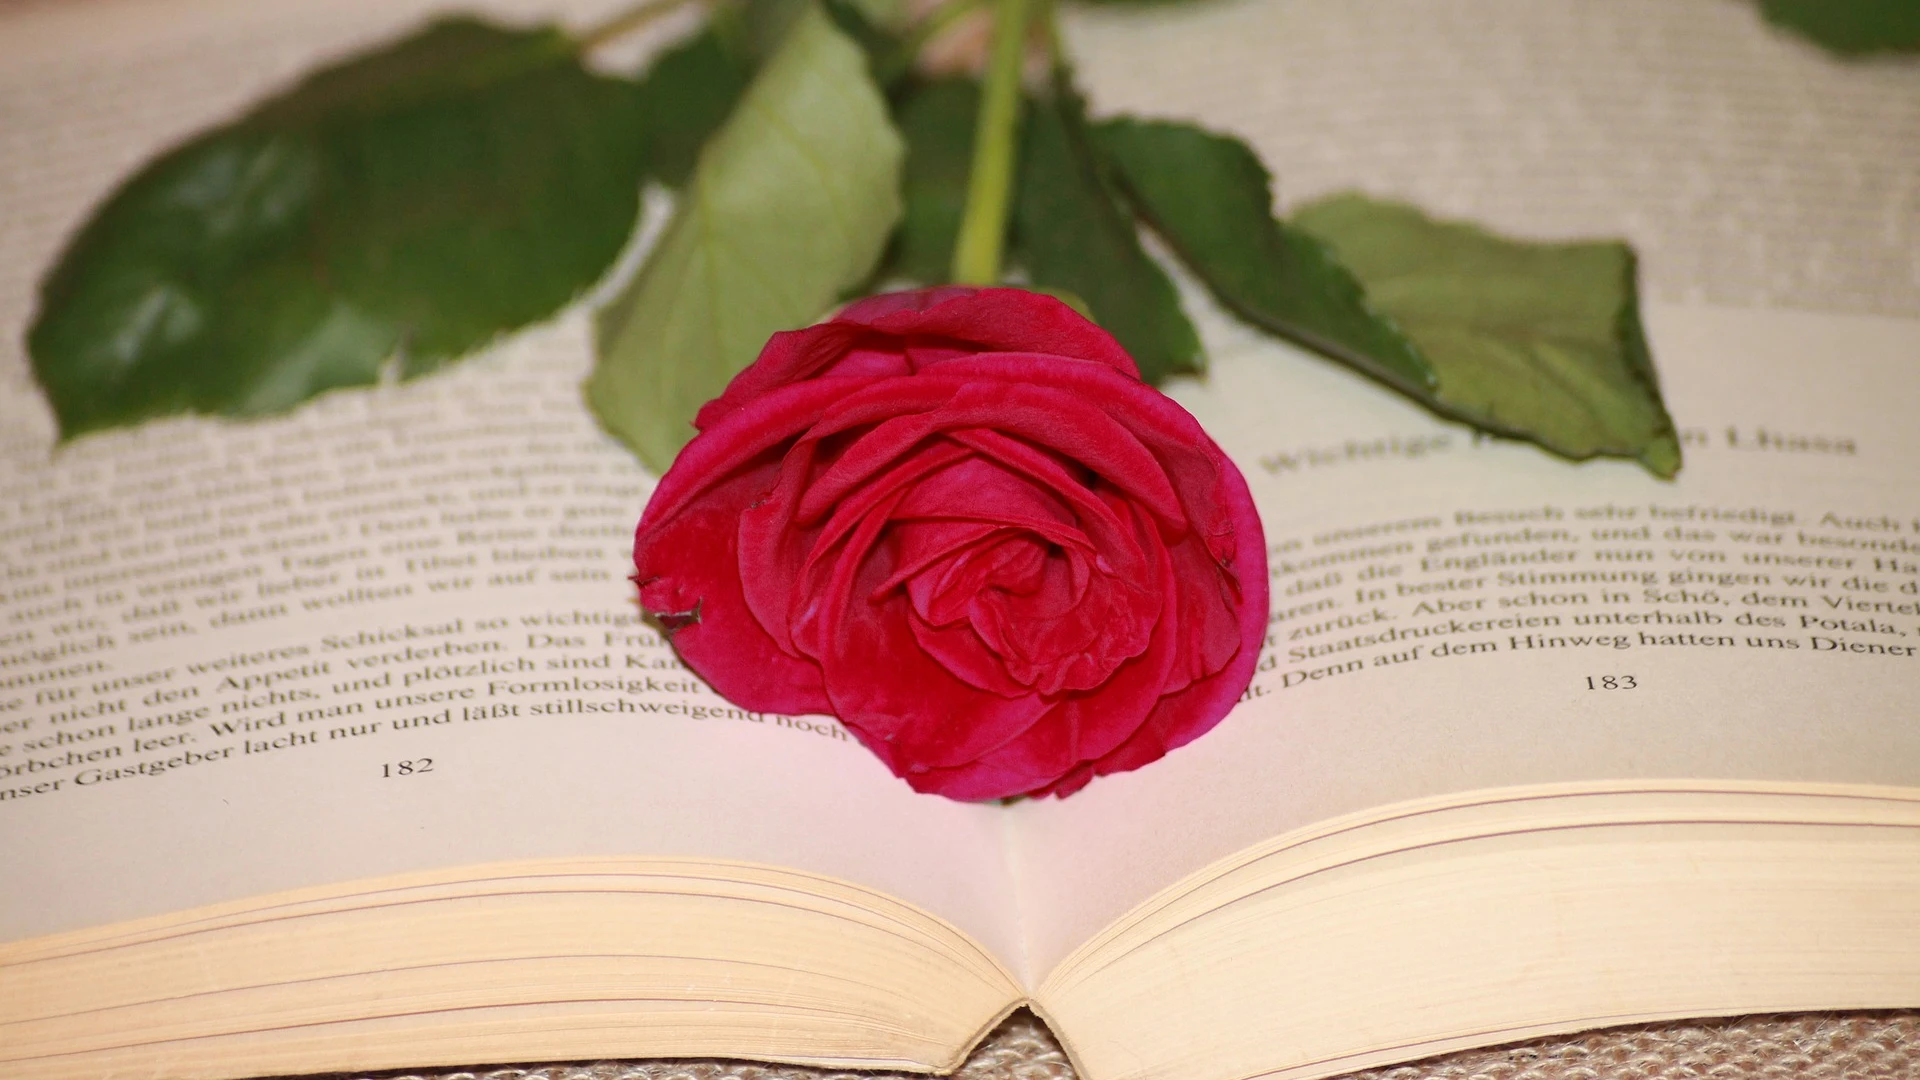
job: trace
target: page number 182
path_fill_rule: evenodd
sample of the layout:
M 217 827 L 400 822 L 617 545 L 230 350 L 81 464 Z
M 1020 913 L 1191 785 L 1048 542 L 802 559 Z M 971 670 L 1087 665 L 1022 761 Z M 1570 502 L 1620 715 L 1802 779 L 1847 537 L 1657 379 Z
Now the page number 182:
M 434 761 L 431 757 L 408 760 L 381 765 L 381 777 L 386 778 L 408 776 L 434 771 Z
M 1628 690 L 1637 688 L 1637 683 L 1635 677 L 1631 675 L 1604 675 L 1586 677 L 1586 685 L 1588 690 Z

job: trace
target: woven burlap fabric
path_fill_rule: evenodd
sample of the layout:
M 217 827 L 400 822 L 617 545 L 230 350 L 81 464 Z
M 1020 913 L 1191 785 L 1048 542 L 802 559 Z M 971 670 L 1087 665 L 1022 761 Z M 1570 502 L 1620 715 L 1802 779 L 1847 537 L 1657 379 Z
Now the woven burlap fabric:
M 1747 1016 L 1632 1026 L 1456 1053 L 1419 1062 L 1350 1074 L 1350 1080 L 1846 1080 L 1907 1080 L 1920 1077 L 1920 1010 Z M 380 1080 L 908 1080 L 909 1074 L 840 1072 L 746 1062 L 691 1060 L 556 1064 L 379 1074 Z M 1024 1010 L 1009 1018 L 981 1044 L 955 1074 L 956 1080 L 1074 1080 L 1074 1070 L 1044 1024 Z

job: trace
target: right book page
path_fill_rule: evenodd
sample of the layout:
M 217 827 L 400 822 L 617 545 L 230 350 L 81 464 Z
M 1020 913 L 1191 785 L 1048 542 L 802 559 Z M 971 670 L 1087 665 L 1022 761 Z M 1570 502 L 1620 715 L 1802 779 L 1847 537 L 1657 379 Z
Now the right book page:
M 1919 445 L 1906 412 L 1920 397 L 1920 210 L 1910 178 L 1920 166 L 1918 71 L 1903 61 L 1842 62 L 1764 24 L 1751 3 L 1535 3 L 1525 0 L 1282 0 L 1278 2 L 1076 10 L 1066 31 L 1095 110 L 1188 120 L 1244 137 L 1274 172 L 1280 208 L 1352 187 L 1532 239 L 1622 236 L 1637 248 L 1652 348 L 1688 461 L 1674 484 L 1617 461 L 1571 465 L 1524 446 L 1483 441 L 1335 367 L 1208 311 L 1199 320 L 1214 365 L 1206 382 L 1175 389 L 1247 472 L 1267 526 L 1273 573 L 1273 630 L 1251 696 L 1218 730 L 1141 773 L 1105 778 L 1066 802 L 1015 807 L 1029 971 L 1042 972 L 1145 897 L 1213 861 L 1293 828 L 1401 799 L 1519 783 L 1670 777 L 1920 783 L 1920 737 L 1901 719 L 1919 678 Z
M 1914 472 L 1920 443 L 1906 407 L 1920 400 L 1920 323 L 1871 317 L 1663 308 L 1650 312 L 1650 332 L 1688 456 L 1679 480 L 1665 483 L 1626 462 L 1565 463 L 1524 445 L 1478 439 L 1307 355 L 1221 324 L 1208 383 L 1175 390 L 1246 472 L 1267 526 L 1274 600 L 1266 652 L 1247 698 L 1215 731 L 1146 770 L 1102 780 L 1068 801 L 1017 806 L 1032 971 L 1044 971 L 1130 906 L 1219 857 L 1316 821 L 1401 800 L 1518 784 L 1674 778 L 1920 785 L 1920 730 L 1909 718 L 1920 680 L 1920 507 Z

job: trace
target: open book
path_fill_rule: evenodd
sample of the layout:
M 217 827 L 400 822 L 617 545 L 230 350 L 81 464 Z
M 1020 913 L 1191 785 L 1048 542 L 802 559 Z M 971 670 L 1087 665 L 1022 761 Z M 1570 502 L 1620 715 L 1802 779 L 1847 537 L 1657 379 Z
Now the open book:
M 1920 537 L 1913 474 L 1920 438 L 1892 401 L 1920 401 L 1920 324 L 1890 320 L 1659 309 L 1650 324 L 1691 457 L 1680 482 L 1661 485 L 1627 463 L 1570 467 L 1524 447 L 1478 442 L 1308 357 L 1221 330 L 1211 381 L 1177 391 L 1245 468 L 1270 529 L 1275 600 L 1268 654 L 1244 703 L 1214 732 L 1137 773 L 1105 778 L 1068 800 L 973 806 L 910 793 L 828 718 L 746 714 L 708 692 L 636 616 L 620 576 L 627 533 L 648 481 L 584 421 L 574 393 L 581 319 L 525 336 L 466 372 L 372 395 L 342 395 L 266 425 L 175 423 L 81 441 L 47 466 L 41 446 L 13 446 L 0 711 L 0 1065 L 9 1077 L 230 1076 L 497 1060 L 690 1054 L 940 1070 L 1017 1004 L 1031 1002 L 1091 1078 L 1319 1075 L 1471 1044 L 1656 1016 L 1920 1004 Z
M 1648 326 L 1689 462 L 1673 485 L 1620 462 L 1573 466 L 1443 424 L 1322 362 L 1210 317 L 1211 378 L 1174 389 L 1248 474 L 1272 543 L 1274 606 L 1266 657 L 1245 702 L 1214 732 L 1140 772 L 1105 778 L 1066 801 L 970 806 L 910 793 L 828 718 L 746 714 L 709 693 L 636 614 L 624 582 L 627 542 L 651 481 L 595 429 L 578 402 L 588 331 L 578 310 L 444 376 L 320 402 L 260 424 L 174 421 L 49 449 L 51 424 L 9 356 L 0 438 L 0 1074 L 20 1078 L 225 1077 L 511 1060 L 702 1055 L 940 1071 L 1023 1002 L 1047 1018 L 1089 1080 L 1315 1076 L 1536 1034 L 1663 1017 L 1920 1004 L 1920 479 L 1918 321 L 1657 305 Z M 30 282 L 41 254 L 4 271 Z

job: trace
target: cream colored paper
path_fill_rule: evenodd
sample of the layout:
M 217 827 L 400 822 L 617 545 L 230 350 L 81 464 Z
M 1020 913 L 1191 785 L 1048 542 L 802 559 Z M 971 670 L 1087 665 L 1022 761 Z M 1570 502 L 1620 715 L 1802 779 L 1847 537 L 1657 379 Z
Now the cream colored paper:
M 0 13 L 0 516 L 0 941 L 276 891 L 405 871 L 549 856 L 698 856 L 787 866 L 858 881 L 931 910 L 1003 955 L 1017 952 L 997 810 L 914 796 L 830 719 L 745 715 L 701 685 L 636 617 L 627 549 L 652 481 L 595 425 L 578 398 L 591 353 L 585 308 L 512 338 L 442 377 L 323 399 L 289 417 L 244 424 L 179 419 L 54 447 L 51 417 L 29 379 L 22 343 L 35 281 L 94 200 L 161 145 L 229 115 L 323 57 L 406 28 L 429 4 L 279 7 L 188 0 L 164 5 L 101 3 Z M 606 4 L 554 11 L 526 6 L 499 15 L 592 23 Z
M 1701 778 L 1920 785 L 1920 731 L 1909 721 L 1920 680 L 1920 440 L 1902 403 L 1920 402 L 1920 324 L 1915 321 L 1658 307 L 1649 324 L 1668 399 L 1689 444 L 1680 479 L 1664 484 L 1628 462 L 1562 463 L 1524 445 L 1479 440 L 1314 359 L 1220 323 L 1209 384 L 1175 390 L 1244 468 L 1267 526 L 1274 590 L 1272 640 L 1253 694 L 1212 733 L 1147 770 L 1102 780 L 1065 803 L 1016 806 L 1018 847 L 1034 969 L 1043 970 L 1146 894 L 1246 845 L 1327 817 L 1410 798 L 1519 784 L 1616 779 Z

